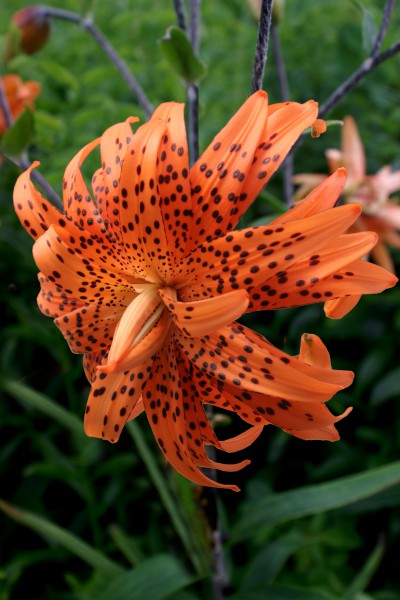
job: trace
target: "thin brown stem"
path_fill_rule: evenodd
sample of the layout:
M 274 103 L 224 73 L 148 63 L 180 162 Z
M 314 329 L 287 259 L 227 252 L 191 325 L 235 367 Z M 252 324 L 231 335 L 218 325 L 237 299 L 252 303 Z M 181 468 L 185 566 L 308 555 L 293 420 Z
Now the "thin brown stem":
M 142 108 L 148 118 L 152 115 L 154 108 L 147 97 L 144 91 L 123 60 L 118 54 L 114 48 L 103 34 L 94 24 L 90 16 L 82 20 L 79 14 L 64 10 L 46 6 L 42 6 L 41 10 L 44 17 L 56 18 L 69 21 L 79 25 L 90 34 L 111 61 L 117 68 L 135 97 L 138 103 Z
M 195 84 L 190 84 L 187 86 L 188 108 L 188 139 L 190 162 L 191 166 L 196 162 L 199 156 L 199 139 L 198 102 L 199 101 L 198 94 L 198 86 Z
M 272 14 L 272 6 L 273 0 L 262 0 L 256 48 L 252 76 L 252 92 L 262 89 L 265 67 L 267 57 L 269 37 Z

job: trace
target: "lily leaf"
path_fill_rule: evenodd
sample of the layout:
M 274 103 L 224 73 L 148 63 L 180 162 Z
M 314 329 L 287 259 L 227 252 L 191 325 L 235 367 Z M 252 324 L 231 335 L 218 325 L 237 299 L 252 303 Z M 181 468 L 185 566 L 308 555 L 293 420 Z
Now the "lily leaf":
M 195 54 L 186 33 L 180 28 L 176 26 L 170 26 L 167 30 L 165 35 L 161 38 L 160 43 L 161 49 L 166 59 L 174 71 L 187 83 L 196 83 L 205 76 L 206 70 L 204 65 Z

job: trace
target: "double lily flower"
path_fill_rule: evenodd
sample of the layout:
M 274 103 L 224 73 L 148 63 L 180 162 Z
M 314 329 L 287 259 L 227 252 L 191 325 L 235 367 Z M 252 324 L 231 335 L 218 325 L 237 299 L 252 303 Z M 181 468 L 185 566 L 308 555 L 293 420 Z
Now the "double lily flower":
M 91 385 L 85 419 L 86 434 L 116 442 L 125 423 L 145 411 L 157 441 L 167 460 L 186 477 L 200 484 L 237 489 L 235 485 L 223 485 L 208 478 L 201 468 L 208 467 L 234 471 L 249 463 L 221 464 L 210 459 L 204 447 L 208 445 L 230 453 L 251 445 L 266 424 L 275 425 L 302 439 L 338 440 L 334 424 L 348 413 L 332 416 L 325 404 L 336 392 L 352 384 L 353 373 L 332 369 L 328 352 L 318 336 L 303 334 L 299 356 L 288 356 L 252 330 L 236 322 L 243 313 L 324 302 L 329 316 L 338 317 L 345 313 L 341 299 L 381 291 L 395 284 L 396 278 L 382 268 L 360 259 L 376 245 L 377 235 L 371 231 L 343 235 L 362 213 L 359 203 L 333 208 L 346 183 L 343 168 L 321 183 L 302 203 L 267 225 L 234 231 L 236 224 L 286 156 L 295 141 L 317 118 L 316 102 L 269 104 L 265 91 L 253 94 L 221 131 L 190 170 L 182 105 L 172 102 L 159 105 L 150 120 L 132 132 L 136 117 L 108 128 L 102 136 L 82 149 L 68 165 L 63 182 L 64 213 L 60 212 L 43 197 L 30 180 L 30 169 L 19 177 L 14 192 L 15 209 L 24 227 L 36 241 L 33 249 L 41 288 L 38 300 L 41 311 L 54 319 L 73 352 L 84 354 L 84 368 Z M 219 441 L 206 417 L 205 404 L 237 413 L 251 427 L 234 439 Z M 88 188 L 80 170 L 85 159 L 99 145 L 101 162 Z

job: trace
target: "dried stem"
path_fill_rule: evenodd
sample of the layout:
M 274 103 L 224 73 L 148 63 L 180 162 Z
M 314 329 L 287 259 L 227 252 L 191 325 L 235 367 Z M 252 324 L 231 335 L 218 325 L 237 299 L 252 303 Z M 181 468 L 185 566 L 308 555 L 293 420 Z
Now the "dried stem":
M 280 93 L 282 101 L 289 101 L 290 95 L 287 74 L 285 66 L 279 38 L 278 26 L 273 24 L 271 26 L 271 39 L 278 78 Z M 289 208 L 291 204 L 293 195 L 293 185 L 292 181 L 293 175 L 293 154 L 289 153 L 284 163 L 283 175 L 284 183 L 284 191 L 285 205 Z
M 173 0 L 174 4 L 175 11 L 177 19 L 177 23 L 179 27 L 185 31 L 187 31 L 187 27 L 186 18 L 185 8 L 182 0 Z
M 94 24 L 90 16 L 82 20 L 79 14 L 64 10 L 46 6 L 40 8 L 44 17 L 56 18 L 69 21 L 79 25 L 90 34 L 102 49 L 110 60 L 117 68 L 135 97 L 138 103 L 142 108 L 148 119 L 152 114 L 154 109 L 142 88 L 125 63 L 102 33 Z
M 387 0 L 385 6 L 383 15 L 379 31 L 373 48 L 371 54 L 372 58 L 378 55 L 380 49 L 384 38 L 386 34 L 389 25 L 390 19 L 394 4 L 394 0 Z
M 272 6 L 273 0 L 262 0 L 256 48 L 252 76 L 252 92 L 262 89 L 265 66 L 267 57 L 268 45 L 271 22 L 272 14 Z

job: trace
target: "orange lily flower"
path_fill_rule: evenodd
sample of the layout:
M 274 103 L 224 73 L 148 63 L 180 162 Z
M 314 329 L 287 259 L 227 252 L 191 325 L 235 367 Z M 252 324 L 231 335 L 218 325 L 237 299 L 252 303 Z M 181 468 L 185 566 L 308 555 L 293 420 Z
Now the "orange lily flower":
M 63 185 L 64 215 L 48 202 L 33 185 L 29 173 L 36 163 L 18 178 L 14 194 L 15 209 L 27 231 L 36 239 L 33 250 L 41 286 L 38 302 L 41 312 L 54 318 L 73 352 L 84 354 L 84 369 L 92 386 L 85 417 L 86 434 L 116 442 L 125 423 L 145 411 L 157 441 L 167 460 L 181 473 L 198 484 L 239 489 L 210 480 L 200 469 L 205 466 L 234 472 L 249 462 L 228 465 L 214 462 L 206 455 L 205 444 L 231 453 L 249 446 L 267 424 L 274 424 L 302 439 L 338 440 L 334 424 L 349 412 L 334 417 L 324 404 L 334 393 L 352 384 L 353 373 L 331 369 L 328 352 L 317 336 L 303 335 L 299 357 L 290 357 L 248 328 L 233 321 L 246 312 L 307 304 L 354 294 L 379 292 L 395 284 L 396 278 L 379 267 L 358 259 L 376 243 L 376 235 L 370 232 L 342 235 L 361 213 L 358 204 L 332 208 L 345 183 L 344 169 L 338 171 L 298 206 L 270 224 L 230 232 L 290 150 L 299 135 L 316 120 L 317 106 L 315 102 L 268 105 L 266 92 L 256 92 L 242 106 L 190 170 L 182 104 L 162 103 L 149 121 L 132 133 L 133 117 L 108 129 L 102 136 L 82 149 L 67 167 Z M 233 439 L 219 442 L 206 417 L 204 403 L 234 411 L 252 427 Z M 80 171 L 87 154 L 100 145 L 101 165 L 92 178 L 92 195 Z
M 33 100 L 39 95 L 41 88 L 40 84 L 34 81 L 23 82 L 19 76 L 14 74 L 9 74 L 2 77 L 3 84 L 5 93 L 10 110 L 13 119 L 17 119 L 27 107 L 32 111 L 34 108 Z M 2 112 L 0 109 L 0 135 L 7 129 L 6 121 Z
M 384 166 L 374 175 L 366 175 L 366 158 L 362 142 L 355 121 L 350 115 L 344 118 L 342 133 L 342 150 L 330 149 L 326 152 L 330 173 L 334 172 L 339 167 L 344 166 L 347 170 L 348 178 L 343 191 L 343 197 L 346 202 L 356 202 L 362 206 L 362 214 L 350 231 L 377 231 L 379 238 L 378 243 L 371 251 L 371 255 L 376 263 L 393 272 L 395 267 L 386 245 L 400 248 L 400 208 L 394 200 L 390 200 L 389 196 L 393 193 L 400 190 L 400 170 L 394 171 L 388 166 Z M 294 177 L 294 182 L 300 184 L 295 196 L 296 201 L 302 198 L 323 180 L 326 176 L 317 174 L 299 174 Z

